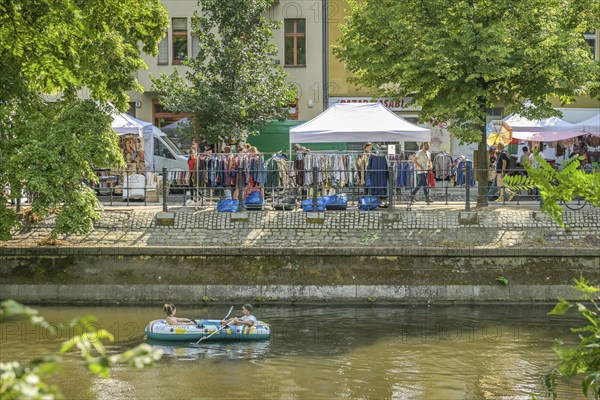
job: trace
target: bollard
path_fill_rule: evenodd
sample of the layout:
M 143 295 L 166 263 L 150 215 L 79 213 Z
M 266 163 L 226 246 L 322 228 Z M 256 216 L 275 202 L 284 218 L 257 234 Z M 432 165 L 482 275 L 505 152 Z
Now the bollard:
M 388 207 L 389 211 L 393 211 L 394 209 L 394 189 L 395 185 L 394 172 L 394 168 L 391 164 L 388 168 Z
M 317 194 L 318 186 L 317 182 L 318 178 L 318 170 L 316 166 L 313 166 L 312 175 L 313 173 L 313 193 L 312 200 L 313 208 L 313 212 L 317 212 L 318 211 L 317 206 Z
M 465 211 L 470 211 L 470 189 L 471 169 L 470 164 L 466 161 L 464 162 L 465 166 L 465 175 L 466 183 L 465 181 L 466 190 L 466 194 Z
M 163 176 L 162 183 L 163 203 L 163 212 L 167 212 L 167 168 L 163 166 L 162 171 L 162 178 Z
M 237 182 L 238 202 L 238 208 L 240 211 L 242 206 L 243 200 L 243 191 L 242 187 L 243 183 L 242 168 L 238 166 L 237 173 Z

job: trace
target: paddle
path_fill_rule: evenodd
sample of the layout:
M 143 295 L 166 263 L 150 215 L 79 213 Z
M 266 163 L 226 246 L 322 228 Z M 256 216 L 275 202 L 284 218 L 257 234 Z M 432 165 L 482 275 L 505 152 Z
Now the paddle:
M 230 321 L 230 322 L 224 325 L 223 325 L 218 329 L 209 335 L 201 338 L 195 343 L 198 344 L 202 341 L 202 340 L 210 338 L 210 337 L 219 332 L 224 328 L 234 321 Z M 232 305 L 228 313 L 227 314 L 223 319 L 224 320 L 228 318 L 232 311 L 234 307 Z

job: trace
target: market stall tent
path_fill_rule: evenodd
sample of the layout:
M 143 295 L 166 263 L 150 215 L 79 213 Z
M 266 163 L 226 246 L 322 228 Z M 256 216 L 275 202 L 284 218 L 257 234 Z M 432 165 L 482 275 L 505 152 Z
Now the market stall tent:
M 507 117 L 503 120 L 511 129 L 513 138 L 524 140 L 550 142 L 564 140 L 582 135 L 582 130 L 575 125 L 556 117 L 552 117 L 544 119 L 532 120 L 519 115 L 512 115 Z
M 139 120 L 127 114 L 123 113 L 123 114 L 114 115 L 113 118 L 112 127 L 118 135 L 129 134 L 135 134 L 144 138 L 144 154 L 145 152 L 144 164 L 147 171 L 153 170 L 153 164 L 154 146 L 153 133 L 154 129 L 159 130 L 159 128 L 155 127 L 151 123 Z
M 582 133 L 588 133 L 596 136 L 600 136 L 600 113 L 590 118 L 575 124 L 575 126 L 581 129 Z
M 303 124 L 290 129 L 290 143 L 297 143 L 356 142 L 422 142 L 430 140 L 430 130 L 410 123 L 395 114 L 379 103 L 336 103 L 315 118 Z

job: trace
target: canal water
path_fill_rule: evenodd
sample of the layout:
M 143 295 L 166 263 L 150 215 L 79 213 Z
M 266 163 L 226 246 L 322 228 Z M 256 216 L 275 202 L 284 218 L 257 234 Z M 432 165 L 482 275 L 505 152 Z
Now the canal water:
M 574 318 L 552 317 L 546 315 L 553 305 L 418 306 L 400 305 L 353 306 L 329 304 L 309 306 L 257 306 L 254 311 L 258 318 L 271 324 L 273 331 L 271 340 L 262 342 L 206 343 L 196 346 L 185 343 L 149 342 L 165 351 L 163 357 L 153 368 L 141 370 L 120 366 L 113 369 L 109 380 L 96 378 L 87 373 L 75 352 L 65 357 L 61 373 L 55 381 L 68 399 L 193 399 L 197 398 L 290 399 L 530 399 L 543 393 L 538 379 L 556 358 L 551 348 L 555 338 L 563 338 L 570 344 L 577 343 L 569 328 L 582 322 Z M 121 352 L 148 341 L 143 332 L 148 321 L 163 317 L 161 305 L 153 307 L 35 307 L 53 324 L 91 313 L 98 317 L 100 326 L 114 334 L 115 342 L 109 345 L 110 352 Z M 57 352 L 61 340 L 70 335 L 66 330 L 52 334 L 21 321 L 0 322 L 0 361 L 24 361 L 35 355 Z M 221 318 L 229 311 L 229 305 L 212 305 L 201 307 L 178 307 L 178 317 Z M 560 383 L 559 398 L 572 399 L 582 398 L 579 383 Z

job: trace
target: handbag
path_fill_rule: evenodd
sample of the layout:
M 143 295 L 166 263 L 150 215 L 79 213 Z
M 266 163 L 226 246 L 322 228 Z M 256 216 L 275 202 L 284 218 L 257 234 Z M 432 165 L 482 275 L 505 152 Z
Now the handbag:
M 313 199 L 306 199 L 308 200 L 303 200 L 301 203 L 302 209 L 306 212 L 312 212 L 313 210 Z M 322 197 L 318 197 L 317 200 L 317 211 L 324 211 L 326 208 L 326 202 L 324 198 Z
M 243 204 L 246 205 L 262 205 L 263 203 L 263 198 L 261 197 L 259 192 L 252 192 L 248 194 L 248 196 L 244 199 Z
M 433 171 L 429 171 L 428 176 L 428 186 L 431 188 L 435 188 L 435 177 Z
M 380 204 L 379 199 L 377 196 L 363 196 L 359 198 L 359 202 L 358 206 L 359 210 L 364 211 L 374 210 L 374 209 L 378 208 Z
M 230 199 L 222 199 L 217 202 L 216 210 L 219 212 L 237 212 L 239 207 L 239 202 L 238 200 Z
M 326 205 L 326 210 L 343 210 L 347 209 L 347 196 L 344 192 L 344 194 L 337 194 L 324 197 Z
M 276 210 L 280 210 L 287 211 L 292 210 L 296 208 L 296 198 L 292 196 L 286 196 L 284 197 L 279 199 L 275 202 L 274 207 Z

